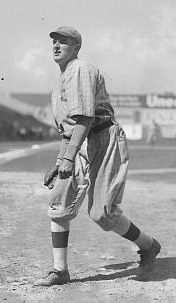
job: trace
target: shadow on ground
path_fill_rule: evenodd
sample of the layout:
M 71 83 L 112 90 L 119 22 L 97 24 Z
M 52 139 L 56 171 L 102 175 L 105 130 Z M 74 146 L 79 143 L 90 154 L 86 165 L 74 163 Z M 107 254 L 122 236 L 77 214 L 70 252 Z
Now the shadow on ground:
M 152 281 L 162 281 L 170 279 L 176 279 L 176 258 L 174 257 L 166 258 L 159 258 L 157 259 L 154 267 L 153 266 L 153 270 L 138 277 L 139 276 L 133 277 L 131 277 L 130 280 L 139 280 L 147 282 Z
M 176 279 L 176 258 L 172 257 L 173 258 L 158 258 L 154 266 L 150 272 L 145 272 L 139 273 L 138 267 L 134 267 L 129 269 L 127 269 L 137 263 L 133 262 L 129 262 L 118 264 L 105 265 L 104 267 L 101 267 L 101 269 L 107 270 L 106 274 L 102 274 L 100 273 L 93 276 L 89 276 L 84 278 L 78 278 L 71 280 L 71 283 L 76 283 L 74 282 L 81 283 L 94 281 L 113 280 L 121 278 L 128 278 L 128 280 L 145 281 L 143 282 L 156 281 L 161 281 L 169 279 Z M 112 273 L 113 270 L 117 272 Z M 111 273 L 107 272 L 111 271 Z

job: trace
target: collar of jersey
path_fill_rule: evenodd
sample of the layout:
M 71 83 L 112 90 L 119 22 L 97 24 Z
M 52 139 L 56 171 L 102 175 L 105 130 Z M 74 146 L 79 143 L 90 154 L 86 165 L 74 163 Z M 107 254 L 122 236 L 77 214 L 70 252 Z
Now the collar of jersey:
M 63 74 L 68 68 L 69 67 L 71 66 L 74 61 L 78 60 L 78 57 L 75 58 L 67 64 L 66 68 L 65 69 L 61 74 Z

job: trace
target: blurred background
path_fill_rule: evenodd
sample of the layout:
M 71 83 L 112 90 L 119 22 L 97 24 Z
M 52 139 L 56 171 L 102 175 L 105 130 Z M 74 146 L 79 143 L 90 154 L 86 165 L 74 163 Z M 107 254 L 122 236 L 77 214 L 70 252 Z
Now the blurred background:
M 51 111 L 50 97 L 52 89 L 57 81 L 59 70 L 52 58 L 52 45 L 48 33 L 60 25 L 71 25 L 77 28 L 83 35 L 83 45 L 80 54 L 80 58 L 97 65 L 105 76 L 107 87 L 117 118 L 126 131 L 128 139 L 132 142 L 152 145 L 159 144 L 175 144 L 176 138 L 176 19 L 176 4 L 174 0 L 136 0 L 130 1 L 126 0 L 92 1 L 77 0 L 73 1 L 64 0 L 25 0 L 0 0 L 1 7 L 0 14 L 1 25 L 0 30 L 1 42 L 0 55 L 0 141 L 7 141 L 11 140 L 22 141 L 47 140 L 59 138 L 55 128 Z

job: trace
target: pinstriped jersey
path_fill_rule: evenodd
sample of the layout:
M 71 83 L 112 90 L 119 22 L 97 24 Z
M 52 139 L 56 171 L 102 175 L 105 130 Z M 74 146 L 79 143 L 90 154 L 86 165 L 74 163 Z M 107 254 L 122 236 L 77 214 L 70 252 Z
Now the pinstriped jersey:
M 97 68 L 92 65 L 78 59 L 75 59 L 67 65 L 65 72 L 61 72 L 59 82 L 57 87 L 53 90 L 52 95 L 52 104 L 53 112 L 56 124 L 60 132 L 68 136 L 71 136 L 78 115 L 83 115 L 89 117 L 93 117 L 94 121 L 92 127 L 99 125 L 109 120 L 114 121 L 114 112 L 112 107 L 109 101 L 109 96 L 106 90 L 105 83 L 104 79 Z

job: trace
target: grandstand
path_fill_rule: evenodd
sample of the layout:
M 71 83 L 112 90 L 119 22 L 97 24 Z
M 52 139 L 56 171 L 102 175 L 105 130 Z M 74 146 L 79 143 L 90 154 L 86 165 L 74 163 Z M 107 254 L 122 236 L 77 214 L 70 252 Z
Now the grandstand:
M 149 138 L 152 132 L 154 133 L 156 143 L 164 143 L 168 141 L 171 143 L 175 143 L 176 139 L 176 97 L 172 94 L 140 94 L 110 94 L 110 101 L 115 111 L 115 115 L 120 124 L 123 126 L 126 132 L 128 140 L 141 143 L 149 143 Z M 42 122 L 51 126 L 54 126 L 54 121 L 51 109 L 50 94 L 41 94 L 19 93 L 12 93 L 8 95 L 0 95 L 0 104 L 4 105 L 24 115 L 30 115 Z

